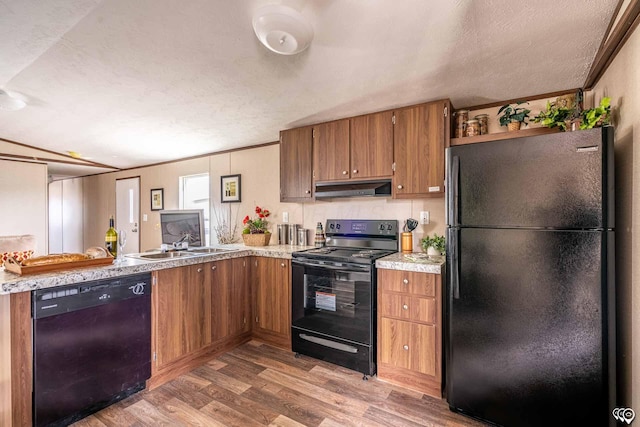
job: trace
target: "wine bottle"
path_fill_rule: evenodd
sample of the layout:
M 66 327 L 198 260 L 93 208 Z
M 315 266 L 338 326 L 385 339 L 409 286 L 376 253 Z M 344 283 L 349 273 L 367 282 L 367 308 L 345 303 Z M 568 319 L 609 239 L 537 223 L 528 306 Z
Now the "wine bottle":
M 105 247 L 114 258 L 117 256 L 117 240 L 118 238 L 117 233 L 114 227 L 114 219 L 112 215 L 109 220 L 109 228 L 106 233 L 105 238 Z

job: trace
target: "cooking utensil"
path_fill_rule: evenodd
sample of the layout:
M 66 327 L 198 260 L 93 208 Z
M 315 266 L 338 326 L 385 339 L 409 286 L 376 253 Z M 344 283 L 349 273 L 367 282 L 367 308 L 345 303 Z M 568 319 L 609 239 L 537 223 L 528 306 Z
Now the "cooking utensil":
M 405 223 L 403 229 L 406 232 L 410 232 L 414 230 L 418 225 L 418 221 L 414 219 L 410 218 L 405 221 Z

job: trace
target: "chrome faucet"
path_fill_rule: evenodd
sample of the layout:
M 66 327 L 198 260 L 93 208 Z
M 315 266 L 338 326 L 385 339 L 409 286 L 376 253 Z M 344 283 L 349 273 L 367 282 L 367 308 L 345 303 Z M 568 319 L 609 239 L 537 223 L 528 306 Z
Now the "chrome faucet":
M 189 233 L 185 233 L 183 237 L 180 239 L 172 243 L 173 248 L 176 249 L 187 249 L 188 247 L 188 243 L 190 239 L 190 235 Z

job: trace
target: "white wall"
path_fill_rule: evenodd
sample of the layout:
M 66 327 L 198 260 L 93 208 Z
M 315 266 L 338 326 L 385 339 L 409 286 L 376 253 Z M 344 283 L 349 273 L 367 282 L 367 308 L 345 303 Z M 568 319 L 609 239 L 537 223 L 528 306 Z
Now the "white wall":
M 589 95 L 596 106 L 604 96 L 611 97 L 615 128 L 616 208 L 616 284 L 617 288 L 619 357 L 619 404 L 631 407 L 640 415 L 640 288 L 640 265 L 638 261 L 640 253 L 640 165 L 640 77 L 640 31 L 636 28 L 594 89 Z
M 5 160 L 0 160 L 0 235 L 16 235 L 31 234 L 36 237 L 36 244 L 35 255 L 48 254 L 47 199 L 47 189 L 48 181 L 46 164 L 31 163 Z

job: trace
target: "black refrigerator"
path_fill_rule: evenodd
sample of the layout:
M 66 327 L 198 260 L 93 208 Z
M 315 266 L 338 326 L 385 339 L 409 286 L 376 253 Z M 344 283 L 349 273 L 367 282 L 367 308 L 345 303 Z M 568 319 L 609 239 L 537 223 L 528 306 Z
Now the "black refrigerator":
M 611 412 L 615 406 L 615 320 L 613 127 L 594 129 L 457 146 L 446 149 L 447 210 L 445 329 L 445 394 L 451 410 L 503 426 L 615 425 Z

